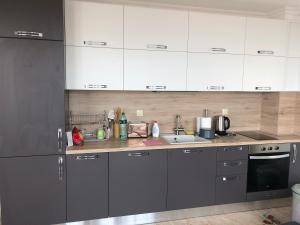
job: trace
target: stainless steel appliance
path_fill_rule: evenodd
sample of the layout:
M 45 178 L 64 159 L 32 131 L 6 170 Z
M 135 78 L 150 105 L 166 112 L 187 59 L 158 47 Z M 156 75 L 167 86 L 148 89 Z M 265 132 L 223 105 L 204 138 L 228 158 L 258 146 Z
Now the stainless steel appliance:
M 227 135 L 227 132 L 226 132 L 230 127 L 230 119 L 228 117 L 224 116 L 216 116 L 215 119 L 215 130 L 218 135 L 223 136 Z
M 249 153 L 247 187 L 247 192 L 259 192 L 286 189 L 288 188 L 288 182 L 290 162 L 290 144 L 268 144 L 264 145 L 258 145 L 250 146 Z

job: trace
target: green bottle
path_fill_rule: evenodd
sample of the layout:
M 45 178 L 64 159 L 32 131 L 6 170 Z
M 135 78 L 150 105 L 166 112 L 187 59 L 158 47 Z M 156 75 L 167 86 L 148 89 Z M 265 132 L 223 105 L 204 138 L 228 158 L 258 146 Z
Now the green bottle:
M 120 125 L 120 140 L 122 141 L 126 141 L 128 136 L 127 135 L 127 119 L 124 112 L 123 111 L 121 117 L 119 121 Z

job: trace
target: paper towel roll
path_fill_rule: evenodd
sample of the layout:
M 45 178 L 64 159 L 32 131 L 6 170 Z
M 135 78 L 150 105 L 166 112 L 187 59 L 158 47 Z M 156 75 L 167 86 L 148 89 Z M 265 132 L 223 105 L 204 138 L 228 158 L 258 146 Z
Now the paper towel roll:
M 201 117 L 200 122 L 200 128 L 205 129 L 212 129 L 212 118 L 210 117 Z

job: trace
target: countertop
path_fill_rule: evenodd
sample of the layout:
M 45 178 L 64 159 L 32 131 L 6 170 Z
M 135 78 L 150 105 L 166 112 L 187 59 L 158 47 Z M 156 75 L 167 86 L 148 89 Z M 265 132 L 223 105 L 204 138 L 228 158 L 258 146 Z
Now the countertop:
M 276 140 L 256 140 L 237 134 L 234 136 L 218 137 L 212 140 L 208 143 L 186 144 L 170 144 L 166 142 L 163 138 L 149 138 L 145 139 L 141 138 L 129 138 L 126 142 L 122 142 L 118 139 L 112 139 L 103 141 L 93 142 L 88 142 L 81 146 L 76 146 L 68 147 L 66 153 L 67 155 L 76 154 L 99 153 L 111 152 L 130 151 L 146 150 L 169 149 L 194 148 L 209 147 L 231 146 L 244 145 L 266 144 L 279 143 L 289 143 L 300 142 L 300 136 L 294 135 L 286 135 L 278 136 L 267 134 L 278 139 Z M 148 140 L 150 142 L 155 142 L 155 143 L 147 145 L 143 142 Z

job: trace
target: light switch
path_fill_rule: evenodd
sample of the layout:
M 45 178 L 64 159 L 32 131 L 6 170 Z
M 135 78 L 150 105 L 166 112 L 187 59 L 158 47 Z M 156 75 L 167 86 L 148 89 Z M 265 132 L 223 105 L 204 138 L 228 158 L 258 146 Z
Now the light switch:
M 225 108 L 223 109 L 222 110 L 222 115 L 225 115 L 223 116 L 228 115 L 229 111 L 229 110 Z
M 138 117 L 143 117 L 143 110 L 137 110 L 136 113 Z

